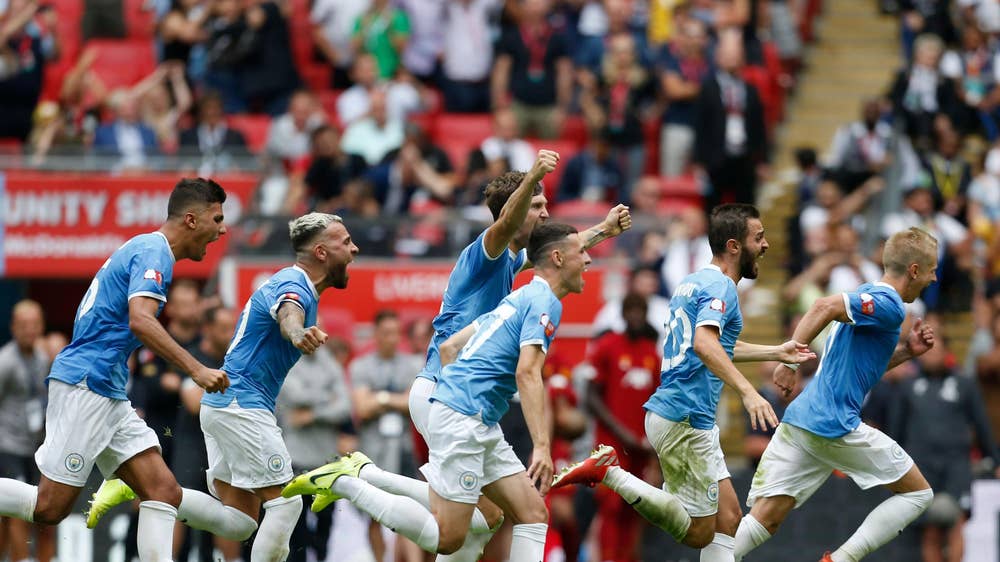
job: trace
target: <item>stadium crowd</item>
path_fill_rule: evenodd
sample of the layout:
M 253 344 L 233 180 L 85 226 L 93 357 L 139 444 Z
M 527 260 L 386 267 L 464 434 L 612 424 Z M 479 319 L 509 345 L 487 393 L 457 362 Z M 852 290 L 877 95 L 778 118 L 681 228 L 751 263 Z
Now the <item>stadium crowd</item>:
M 572 443 L 614 443 L 636 473 L 655 483 L 659 475 L 643 430 L 641 404 L 657 384 L 663 311 L 678 281 L 710 260 L 704 210 L 724 200 L 753 202 L 759 181 L 771 177 L 769 143 L 811 32 L 811 2 L 772 0 L 606 1 L 494 0 L 219 0 L 39 2 L 0 1 L 0 131 L 32 167 L 47 168 L 58 154 L 103 155 L 120 172 L 260 170 L 256 212 L 278 217 L 316 210 L 375 220 L 403 216 L 436 217 L 453 208 L 482 220 L 483 185 L 507 170 L 528 169 L 539 146 L 559 149 L 564 159 L 545 192 L 560 217 L 603 215 L 609 203 L 630 203 L 635 226 L 614 244 L 632 272 L 626 285 L 595 319 L 592 344 L 583 362 L 553 349 L 546 364 L 556 435 L 566 438 L 553 449 L 558 463 L 575 459 Z M 798 207 L 788 225 L 792 247 L 783 294 L 788 335 L 815 298 L 849 290 L 881 276 L 881 243 L 892 233 L 913 225 L 925 228 L 941 241 L 939 279 L 909 311 L 935 325 L 940 340 L 934 352 L 894 369 L 868 399 L 865 420 L 896 438 L 913 456 L 937 492 L 937 508 L 921 526 L 924 561 L 959 560 L 972 477 L 999 474 L 995 436 L 1000 435 L 1000 165 L 1000 64 L 995 38 L 1000 31 L 1000 11 L 992 1 L 884 2 L 881 8 L 900 13 L 902 71 L 887 80 L 885 95 L 862 101 L 858 121 L 844 124 L 821 157 L 816 146 L 798 149 Z M 381 467 L 413 476 L 426 453 L 405 425 L 406 393 L 433 332 L 428 319 L 402 320 L 391 310 L 372 319 L 373 341 L 363 347 L 337 336 L 293 368 L 281 396 L 279 417 L 296 471 L 321 465 L 336 453 L 362 449 Z M 6 472 L 34 479 L 24 467 L 38 443 L 7 442 L 8 428 L 32 427 L 32 404 L 44 400 L 43 376 L 66 336 L 44 333 L 41 308 L 27 300 L 13 309 L 12 342 L 0 351 L 0 449 Z M 199 387 L 147 351 L 133 359 L 132 402 L 161 439 L 165 458 L 183 486 L 204 490 L 204 450 L 176 443 L 200 443 Z M 175 282 L 165 312 L 167 331 L 206 365 L 221 365 L 237 316 L 194 283 Z M 596 493 L 598 559 L 637 560 L 643 522 L 619 497 Z M 550 549 L 576 561 L 591 522 L 574 508 L 574 493 L 550 494 Z M 330 509 L 317 517 L 304 510 L 290 560 L 325 559 L 332 519 Z M 203 536 L 178 525 L 175 558 L 183 561 L 192 547 L 209 561 L 213 545 L 230 561 L 250 557 L 239 544 Z M 976 327 L 962 362 L 949 349 L 949 318 L 971 318 Z M 506 433 L 522 459 L 530 455 L 530 443 L 515 411 L 504 421 Z M 31 528 L 5 519 L 7 554 L 13 562 L 31 555 L 16 549 Z M 743 451 L 752 459 L 762 454 L 770 434 L 748 429 Z M 40 527 L 34 558 L 51 559 L 54 538 Z M 418 547 L 398 539 L 398 560 L 424 559 Z M 386 547 L 377 523 L 369 528 L 370 545 L 379 560 Z M 503 540 L 495 540 L 486 558 L 504 561 Z M 777 412 L 790 400 L 765 384 Z

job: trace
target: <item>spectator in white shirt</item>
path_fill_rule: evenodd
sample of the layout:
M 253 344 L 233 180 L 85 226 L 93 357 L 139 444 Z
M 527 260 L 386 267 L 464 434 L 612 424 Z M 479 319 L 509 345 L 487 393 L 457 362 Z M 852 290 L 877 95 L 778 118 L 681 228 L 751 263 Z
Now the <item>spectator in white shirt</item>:
M 438 61 L 442 51 L 443 37 L 441 22 L 445 12 L 445 5 L 450 0 L 396 0 L 396 4 L 406 12 L 410 23 L 410 35 L 402 58 L 404 68 L 423 82 L 433 84 L 436 79 Z
M 292 95 L 287 113 L 277 118 L 271 123 L 266 146 L 267 153 L 285 161 L 292 161 L 300 159 L 310 154 L 310 139 L 313 131 L 325 123 L 325 119 L 321 107 L 311 92 L 301 90 Z
M 502 108 L 494 111 L 494 134 L 483 141 L 480 148 L 483 154 L 490 172 L 495 177 L 509 170 L 522 171 L 529 170 L 534 163 L 535 151 L 531 144 L 517 137 L 517 121 L 514 112 L 508 108 Z
M 490 26 L 491 17 L 501 9 L 502 0 L 450 0 L 445 7 L 442 60 L 442 87 L 446 111 L 452 112 L 487 112 L 490 106 L 489 76 L 493 60 L 493 35 Z
M 310 20 L 313 25 L 313 40 L 318 50 L 333 67 L 331 86 L 336 89 L 346 88 L 350 83 L 348 72 L 354 59 L 354 53 L 351 47 L 351 38 L 355 20 L 370 8 L 371 0 L 315 0 L 310 15 Z
M 370 166 L 378 165 L 388 153 L 395 149 L 400 148 L 404 140 L 404 128 L 402 119 L 393 119 L 388 115 L 386 93 L 377 89 L 370 93 L 370 109 L 369 116 L 353 123 L 346 129 L 341 142 L 341 147 L 345 152 L 357 154 L 363 157 Z
M 341 125 L 345 127 L 358 120 L 369 115 L 371 110 L 370 98 L 374 90 L 381 89 L 386 92 L 387 111 L 391 120 L 404 120 L 409 113 L 420 110 L 422 103 L 420 94 L 414 85 L 402 80 L 394 80 L 386 82 L 379 82 L 377 62 L 371 54 L 362 54 L 357 57 L 352 70 L 354 85 L 345 91 L 337 98 L 336 107 Z

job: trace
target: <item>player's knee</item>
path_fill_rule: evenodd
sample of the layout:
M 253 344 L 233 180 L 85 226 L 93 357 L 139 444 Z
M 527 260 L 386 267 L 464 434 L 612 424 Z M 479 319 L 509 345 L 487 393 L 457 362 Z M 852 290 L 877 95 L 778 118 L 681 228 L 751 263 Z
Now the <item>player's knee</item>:
M 182 500 L 183 492 L 176 480 L 170 479 L 169 481 L 163 482 L 149 488 L 147 493 L 149 497 L 140 498 L 144 501 L 157 501 L 165 503 L 175 507 L 179 506 Z
M 512 524 L 516 525 L 525 524 L 547 523 L 549 519 L 549 513 L 542 498 L 538 497 L 537 501 L 533 501 L 528 505 L 521 506 L 516 514 L 511 514 Z
M 696 549 L 701 549 L 706 547 L 713 542 L 716 530 L 714 521 L 706 518 L 699 521 L 693 521 L 682 543 Z
M 504 515 L 503 511 L 497 506 L 490 501 L 480 502 L 478 507 L 490 528 L 494 528 L 503 521 Z
M 466 533 L 450 532 L 446 529 L 442 529 L 439 538 L 438 547 L 437 549 L 438 553 L 447 555 L 457 552 L 464 544 Z
M 72 511 L 72 504 L 62 504 L 51 501 L 40 494 L 38 497 L 33 517 L 34 522 L 49 525 L 56 525 L 62 522 Z
M 933 490 L 930 488 L 925 488 L 927 489 L 897 494 L 901 497 L 905 498 L 921 510 L 921 512 L 926 511 L 931 506 L 934 501 L 935 497 Z
M 743 514 L 738 504 L 724 506 L 720 505 L 719 511 L 717 516 L 716 531 L 734 537 L 738 528 Z
M 258 524 L 255 519 L 236 509 L 227 506 L 227 511 L 230 516 L 229 526 L 227 539 L 239 542 L 243 542 L 249 539 L 258 528 Z

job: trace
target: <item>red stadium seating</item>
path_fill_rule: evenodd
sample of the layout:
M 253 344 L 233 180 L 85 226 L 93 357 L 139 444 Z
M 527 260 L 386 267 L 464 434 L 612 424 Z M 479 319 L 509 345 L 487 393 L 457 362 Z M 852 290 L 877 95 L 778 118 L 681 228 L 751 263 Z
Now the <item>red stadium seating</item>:
M 493 129 L 491 114 L 467 114 L 441 113 L 434 118 L 434 126 L 431 132 L 432 140 L 436 143 L 440 144 L 447 141 L 463 142 L 471 146 L 477 146 L 492 134 Z
M 122 40 L 106 39 L 94 39 L 87 42 L 86 47 L 94 46 L 98 51 L 98 56 L 93 68 L 94 72 L 101 78 L 109 89 L 121 87 L 130 87 L 141 80 L 155 70 L 156 62 L 152 41 L 147 39 L 126 39 Z
M 703 198 L 698 180 L 694 175 L 686 175 L 672 178 L 661 178 L 661 197 L 660 202 L 662 207 L 671 208 L 693 206 L 701 206 Z
M 126 30 L 126 34 L 129 38 L 142 39 L 152 39 L 155 31 L 155 14 L 153 8 L 146 8 L 147 0 L 124 0 L 124 15 Z
M 267 140 L 270 124 L 270 117 L 266 115 L 242 114 L 228 116 L 228 122 L 230 127 L 239 131 L 245 136 L 249 149 L 255 153 L 259 153 L 265 148 Z

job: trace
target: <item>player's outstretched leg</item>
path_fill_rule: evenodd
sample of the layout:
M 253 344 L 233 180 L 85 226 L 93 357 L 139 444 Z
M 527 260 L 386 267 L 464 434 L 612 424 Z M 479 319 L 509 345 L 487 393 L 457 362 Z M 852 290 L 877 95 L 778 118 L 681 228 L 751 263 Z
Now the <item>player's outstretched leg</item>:
M 28 522 L 34 521 L 34 514 L 38 497 L 38 487 L 24 483 L 14 479 L 0 478 L 0 516 L 16 518 Z
M 285 498 L 280 496 L 262 503 L 265 512 L 251 550 L 251 562 L 284 562 L 289 554 L 289 545 L 291 536 L 301 513 L 303 503 L 300 497 Z
M 661 489 L 654 487 L 624 470 L 619 465 L 615 448 L 601 444 L 588 458 L 565 469 L 553 479 L 553 488 L 574 484 L 583 484 L 591 486 L 601 483 L 616 492 L 639 513 L 650 522 L 668 533 L 679 542 L 683 542 L 691 525 L 691 518 L 677 498 Z
M 913 466 L 903 478 L 888 487 L 895 494 L 880 504 L 872 511 L 854 534 L 839 548 L 830 555 L 832 562 L 856 562 L 879 548 L 900 534 L 904 528 L 923 513 L 930 505 L 933 499 L 933 492 L 917 467 Z
M 283 489 L 282 494 L 285 498 L 305 494 L 317 494 L 317 500 L 323 498 L 327 505 L 340 498 L 346 499 L 380 523 L 409 538 L 428 552 L 437 552 L 439 535 L 437 522 L 427 508 L 411 498 L 390 494 L 360 479 L 357 475 L 364 464 L 359 458 L 346 455 L 337 461 L 296 477 Z
M 177 509 L 177 520 L 195 529 L 209 532 L 222 538 L 241 542 L 247 540 L 257 529 L 257 524 L 254 519 L 238 510 L 223 504 L 218 500 L 200 491 L 182 488 L 182 499 Z M 132 489 L 120 479 L 111 479 L 103 482 L 91 501 L 87 516 L 87 528 L 94 529 L 99 521 L 111 508 L 122 503 L 133 500 L 136 496 Z

